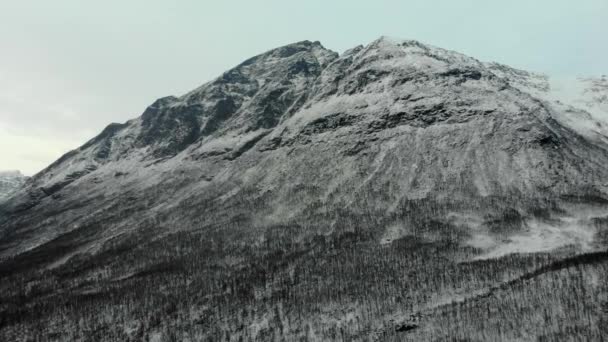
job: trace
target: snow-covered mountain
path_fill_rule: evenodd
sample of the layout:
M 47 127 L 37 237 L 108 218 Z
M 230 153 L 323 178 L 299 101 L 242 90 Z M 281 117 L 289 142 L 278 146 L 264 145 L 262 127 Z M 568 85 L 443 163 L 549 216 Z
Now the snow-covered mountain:
M 27 178 L 18 171 L 0 171 L 0 203 L 6 200 L 24 184 Z
M 509 80 L 510 84 L 524 92 L 544 101 L 553 109 L 554 116 L 565 125 L 574 129 L 579 133 L 593 139 L 598 139 L 605 142 L 608 135 L 608 78 L 605 74 L 600 77 L 579 77 L 575 78 L 553 77 L 547 75 L 519 70 L 495 63 L 487 63 L 488 67 L 497 75 Z
M 465 55 L 413 41 L 383 38 L 337 55 L 317 42 L 304 41 L 278 48 L 252 58 L 183 96 L 158 99 L 138 117 L 123 124 L 113 124 L 78 149 L 70 152 L 33 177 L 21 191 L 0 207 L 0 259 L 5 259 L 2 270 L 58 274 L 60 285 L 38 279 L 41 288 L 60 288 L 78 294 L 110 291 L 106 286 L 125 292 L 145 274 L 171 293 L 188 293 L 197 286 L 200 304 L 181 304 L 168 325 L 183 332 L 184 322 L 203 320 L 196 333 L 202 338 L 237 338 L 265 340 L 269 326 L 278 340 L 333 339 L 340 330 L 344 340 L 360 340 L 408 330 L 404 318 L 415 314 L 418 340 L 444 333 L 438 312 L 454 301 L 476 301 L 478 293 L 511 291 L 510 282 L 564 260 L 581 255 L 603 255 L 608 237 L 608 188 L 607 81 L 605 77 L 567 82 L 498 64 L 481 62 Z M 160 327 L 124 311 L 117 314 L 150 334 L 165 334 Z M 479 327 L 472 327 L 459 335 L 496 337 Z M 522 315 L 518 324 L 531 324 L 529 334 L 540 336 L 534 321 Z M 189 270 L 184 278 L 167 276 L 176 270 Z M 561 327 L 545 327 L 543 333 L 562 333 Z M 16 287 L 26 278 L 15 275 L 9 283 Z M 604 294 L 605 281 L 594 289 Z

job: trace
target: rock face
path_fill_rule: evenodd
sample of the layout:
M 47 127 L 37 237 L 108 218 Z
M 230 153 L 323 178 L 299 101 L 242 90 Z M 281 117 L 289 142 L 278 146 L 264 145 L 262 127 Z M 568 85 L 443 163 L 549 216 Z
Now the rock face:
M 463 330 L 442 331 L 441 310 L 450 310 L 450 303 L 476 301 L 478 293 L 505 291 L 536 269 L 554 272 L 553 262 L 591 253 L 593 264 L 581 277 L 592 277 L 606 269 L 603 253 L 608 235 L 608 134 L 604 123 L 607 88 L 605 78 L 578 80 L 576 91 L 557 88 L 550 78 L 411 41 L 392 40 L 383 37 L 365 46 L 359 46 L 338 55 L 316 42 L 302 41 L 255 56 L 186 95 L 156 100 L 140 117 L 123 124 L 111 124 L 102 133 L 33 177 L 23 190 L 0 207 L 0 271 L 11 276 L 3 287 L 19 288 L 27 281 L 39 290 L 12 291 L 2 313 L 6 337 L 34 323 L 51 335 L 52 315 L 34 318 L 31 310 L 41 304 L 39 291 L 70 293 L 47 301 L 81 301 L 95 308 L 110 293 L 114 304 L 130 303 L 141 309 L 107 308 L 86 317 L 96 329 L 111 330 L 111 338 L 182 334 L 201 339 L 358 340 L 383 337 L 403 340 L 403 333 L 420 334 L 413 340 L 450 338 L 517 338 L 584 331 L 586 337 L 599 336 L 602 316 L 586 321 L 587 309 L 574 310 L 573 327 L 543 328 L 532 326 L 520 336 L 507 328 L 488 331 L 472 324 Z M 538 292 L 572 281 L 568 272 L 537 284 Z M 523 314 L 510 318 L 509 329 L 533 320 Z M 125 325 L 122 330 L 100 318 L 110 312 Z M 602 297 L 607 286 L 604 278 L 590 292 Z M 455 307 L 468 319 L 479 313 L 470 307 Z M 142 284 L 158 286 L 141 294 L 132 290 Z M 93 330 L 77 330 L 76 336 L 95 337 Z M 167 322 L 159 325 L 154 316 L 175 315 Z M 144 317 L 136 312 L 154 305 L 155 311 Z M 66 315 L 79 315 L 86 309 L 73 307 Z M 161 287 L 173 300 L 158 299 Z M 402 317 L 419 316 L 415 326 Z M 11 302 L 25 297 L 25 306 Z M 524 305 L 496 301 L 493 305 Z M 572 263 L 587 265 L 585 258 Z
M 0 171 L 0 202 L 4 202 L 24 184 L 28 177 L 23 176 L 19 171 Z

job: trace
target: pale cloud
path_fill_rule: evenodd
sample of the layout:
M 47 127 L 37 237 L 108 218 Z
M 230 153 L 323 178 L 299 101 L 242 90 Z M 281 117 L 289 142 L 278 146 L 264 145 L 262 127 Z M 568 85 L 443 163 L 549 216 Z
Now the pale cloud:
M 26 175 L 32 175 L 44 168 L 52 161 L 58 158 L 66 152 L 75 148 L 82 144 L 82 140 L 66 138 L 61 136 L 56 136 L 51 138 L 42 136 L 40 137 L 32 135 L 21 135 L 13 133 L 0 125 L 0 146 L 2 146 L 2 156 L 0 159 L 0 170 L 7 170 L 18 169 Z
M 18 75 L 12 70 L 3 70 L 0 80 L 0 170 L 18 169 L 29 176 L 39 171 L 68 151 L 76 148 L 98 133 L 114 117 L 103 114 L 104 105 L 101 100 L 48 75 L 23 73 Z

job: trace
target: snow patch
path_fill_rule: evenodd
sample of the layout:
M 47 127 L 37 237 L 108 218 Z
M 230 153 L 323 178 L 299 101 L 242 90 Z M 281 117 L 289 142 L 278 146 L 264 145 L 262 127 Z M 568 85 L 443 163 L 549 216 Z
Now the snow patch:
M 562 218 L 560 222 L 552 223 L 547 223 L 534 219 L 528 220 L 526 224 L 528 228 L 526 232 L 511 235 L 504 240 L 500 240 L 495 236 L 484 232 L 478 231 L 474 233 L 468 243 L 470 246 L 486 250 L 483 254 L 475 258 L 478 259 L 487 259 L 496 258 L 511 254 L 522 254 L 546 252 L 566 247 L 573 247 L 582 252 L 588 252 L 594 250 L 594 245 L 596 229 L 588 225 L 581 224 L 579 220 L 572 218 Z
M 395 240 L 397 240 L 407 235 L 408 235 L 408 233 L 404 226 L 400 224 L 394 224 L 392 225 L 387 227 L 384 234 L 380 240 L 380 244 L 384 245 L 392 243 Z

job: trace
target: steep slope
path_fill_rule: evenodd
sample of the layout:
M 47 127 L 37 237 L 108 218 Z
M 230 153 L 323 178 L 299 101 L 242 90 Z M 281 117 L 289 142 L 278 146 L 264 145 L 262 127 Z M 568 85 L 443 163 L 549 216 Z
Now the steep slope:
M 382 38 L 339 55 L 314 42 L 296 43 L 258 55 L 186 95 L 156 100 L 140 117 L 123 124 L 113 124 L 77 150 L 72 151 L 32 178 L 25 188 L 0 208 L 0 272 L 6 277 L 4 319 L 8 334 L 28 325 L 40 298 L 70 305 L 72 296 L 91 304 L 110 294 L 117 304 L 144 305 L 132 289 L 150 282 L 176 298 L 171 313 L 180 316 L 161 326 L 133 311 L 111 312 L 134 323 L 142 332 L 164 334 L 189 326 L 195 336 L 216 339 L 231 332 L 233 338 L 266 340 L 270 329 L 275 338 L 288 339 L 363 339 L 383 331 L 384 320 L 482 290 L 569 255 L 605 249 L 608 214 L 608 147 L 603 126 L 594 119 L 603 109 L 601 81 L 593 85 L 595 102 L 577 107 L 556 103 L 544 77 L 412 41 Z M 148 289 L 144 297 L 163 308 L 154 289 Z M 571 125 L 581 114 L 594 124 Z M 24 293 L 13 290 L 27 283 L 36 284 Z M 89 313 L 91 322 L 102 316 Z
M 591 139 L 606 143 L 608 134 L 608 79 L 606 75 L 596 78 L 561 78 L 519 70 L 495 63 L 486 64 L 495 74 L 508 80 L 511 85 L 544 101 L 545 105 L 551 107 L 554 117 L 565 125 L 574 129 L 579 133 Z
M 0 171 L 0 203 L 5 201 L 24 184 L 28 177 L 23 176 L 19 171 Z

